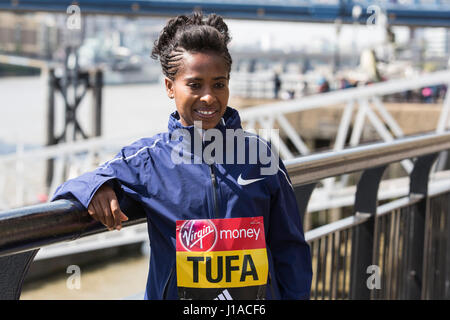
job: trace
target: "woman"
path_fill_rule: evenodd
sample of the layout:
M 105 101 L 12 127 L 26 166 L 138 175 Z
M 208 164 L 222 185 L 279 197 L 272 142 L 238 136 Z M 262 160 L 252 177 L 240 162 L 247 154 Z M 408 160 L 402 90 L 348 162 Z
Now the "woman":
M 269 144 L 257 136 L 243 132 L 237 111 L 228 106 L 230 73 L 232 60 L 227 48 L 230 39 L 227 26 L 221 17 L 213 14 L 205 17 L 199 12 L 188 16 L 181 15 L 168 21 L 154 47 L 151 57 L 159 58 L 165 78 L 165 85 L 168 97 L 175 100 L 176 110 L 169 117 L 169 131 L 150 138 L 144 138 L 126 147 L 113 159 L 93 171 L 66 182 L 57 189 L 53 200 L 64 198 L 76 199 L 86 208 L 91 216 L 112 230 L 121 228 L 121 222 L 128 219 L 120 208 L 126 208 L 126 201 L 138 201 L 147 215 L 149 236 L 152 249 L 145 299 L 308 299 L 312 273 L 309 247 L 305 240 L 293 190 L 284 165 L 271 150 Z M 271 161 L 262 160 L 268 153 Z

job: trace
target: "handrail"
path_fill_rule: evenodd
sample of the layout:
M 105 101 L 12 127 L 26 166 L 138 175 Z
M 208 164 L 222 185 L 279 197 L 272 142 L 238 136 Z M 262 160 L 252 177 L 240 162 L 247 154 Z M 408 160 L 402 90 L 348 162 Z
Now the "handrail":
M 430 134 L 419 136 L 400 139 L 386 143 L 378 143 L 360 146 L 343 150 L 338 152 L 328 152 L 320 153 L 285 161 L 293 185 L 299 185 L 311 183 L 325 178 L 362 170 L 379 166 L 406 159 L 450 149 L 450 132 L 446 132 L 441 134 Z
M 372 216 L 369 214 L 359 214 L 344 218 L 340 220 L 321 226 L 309 231 L 305 232 L 305 240 L 309 242 L 326 236 L 351 227 L 355 227 L 356 225 L 361 224 L 367 221 Z M 424 197 L 422 196 L 412 198 L 407 196 L 387 203 L 379 206 L 376 213 L 378 217 L 389 213 L 393 210 L 412 205 L 419 202 Z
M 61 200 L 50 203 L 37 205 L 0 212 L 0 256 L 3 256 L 26 251 L 63 241 L 73 240 L 90 235 L 107 231 L 103 225 L 91 219 L 87 211 L 83 209 L 81 205 L 69 200 Z M 327 152 L 298 158 L 285 163 L 293 185 L 297 186 L 314 182 L 324 178 L 375 167 L 410 158 L 450 149 L 450 131 L 440 134 L 432 134 L 416 137 L 410 137 L 386 143 L 386 142 L 352 148 L 337 152 Z M 145 222 L 145 217 L 140 208 L 121 208 L 129 215 L 129 220 L 123 224 L 124 227 Z
M 61 242 L 74 240 L 91 235 L 108 231 L 105 227 L 91 218 L 87 211 L 78 202 L 70 200 L 58 200 L 50 203 L 36 205 L 0 212 L 0 257 L 31 250 L 45 246 Z M 127 213 L 129 220 L 122 223 L 123 227 L 139 224 L 145 222 L 146 218 L 142 210 L 136 203 L 134 207 L 122 208 Z

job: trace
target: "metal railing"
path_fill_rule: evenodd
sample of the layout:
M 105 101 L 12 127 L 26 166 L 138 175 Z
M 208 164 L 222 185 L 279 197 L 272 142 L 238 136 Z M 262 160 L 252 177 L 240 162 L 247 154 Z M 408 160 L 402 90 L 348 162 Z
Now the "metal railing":
M 313 262 L 313 277 L 311 297 L 315 299 L 450 299 L 449 282 L 450 278 L 449 267 L 450 259 L 448 232 L 450 215 L 447 207 L 450 194 L 450 180 L 437 184 L 429 184 L 428 178 L 432 166 L 439 152 L 448 149 L 448 134 L 440 135 L 409 138 L 382 146 L 378 144 L 347 150 L 334 154 L 319 154 L 286 162 L 293 183 L 303 185 L 303 191 L 311 192 L 318 180 L 330 176 L 363 170 L 361 177 L 357 186 L 352 216 L 337 221 L 310 231 L 305 234 L 306 240 L 310 243 Z M 387 165 L 408 158 L 416 158 L 410 177 L 409 195 L 377 207 L 378 186 Z
M 449 297 L 448 247 L 449 214 L 447 209 L 450 192 L 450 180 L 435 186 L 431 185 L 428 194 L 428 179 L 431 168 L 439 152 L 450 149 L 450 131 L 444 133 L 405 138 L 396 142 L 374 144 L 336 152 L 323 153 L 286 161 L 286 165 L 295 189 L 301 217 L 306 213 L 310 195 L 320 179 L 358 171 L 363 171 L 356 189 L 353 215 L 338 221 L 306 232 L 305 237 L 311 246 L 314 276 L 312 286 L 312 298 L 347 299 L 394 298 L 442 298 Z M 20 297 L 21 285 L 28 269 L 40 247 L 64 241 L 68 241 L 107 231 L 105 227 L 91 219 L 88 213 L 77 203 L 67 200 L 61 200 L 51 203 L 17 209 L 0 213 L 0 299 L 16 299 Z M 377 202 L 378 187 L 385 168 L 391 163 L 416 158 L 410 176 L 410 195 L 378 207 Z M 130 218 L 123 227 L 142 223 L 147 220 L 139 207 L 123 209 Z M 374 278 L 367 272 L 370 266 L 375 266 Z

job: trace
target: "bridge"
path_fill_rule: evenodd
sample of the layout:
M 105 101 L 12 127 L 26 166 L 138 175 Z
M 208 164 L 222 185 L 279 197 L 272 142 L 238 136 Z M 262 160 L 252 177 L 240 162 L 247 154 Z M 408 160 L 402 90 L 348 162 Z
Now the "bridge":
M 147 0 L 116 0 L 112 1 L 86 0 L 75 1 L 80 7 L 82 14 L 112 14 L 132 16 L 172 16 L 200 9 L 207 13 L 215 12 L 227 18 L 242 19 L 289 21 L 328 23 L 359 23 L 366 24 L 371 16 L 383 13 L 386 17 L 388 25 L 450 27 L 450 0 L 411 0 L 395 1 L 381 0 L 377 1 L 357 0 L 284 0 L 272 1 L 250 0 L 245 2 L 234 0 L 199 0 L 195 1 L 187 0 L 176 1 L 172 0 L 167 1 Z M 53 0 L 44 1 L 36 0 L 26 0 L 22 1 L 0 0 L 0 10 L 6 10 L 20 12 L 32 11 L 65 12 L 74 1 L 68 0 L 63 1 Z

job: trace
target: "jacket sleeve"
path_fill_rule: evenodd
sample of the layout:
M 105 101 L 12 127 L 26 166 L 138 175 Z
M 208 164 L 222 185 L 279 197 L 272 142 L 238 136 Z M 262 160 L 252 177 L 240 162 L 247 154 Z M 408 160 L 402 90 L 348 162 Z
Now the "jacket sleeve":
M 311 258 L 309 244 L 305 241 L 302 223 L 297 204 L 293 188 L 285 167 L 280 159 L 277 176 L 279 187 L 272 199 L 271 208 L 268 244 L 270 248 L 273 258 L 275 273 L 275 277 L 280 291 L 281 299 L 309 299 L 311 286 L 312 272 Z
M 93 171 L 85 173 L 78 177 L 68 180 L 57 188 L 51 200 L 52 201 L 60 199 L 71 199 L 76 200 L 82 204 L 86 209 L 92 198 L 96 192 L 103 184 L 108 183 L 114 190 L 120 202 L 126 196 L 136 197 L 138 189 L 143 187 L 140 181 L 142 173 L 139 175 L 139 168 L 146 157 L 149 158 L 149 153 L 145 151 L 145 147 L 139 149 L 139 144 L 134 144 L 124 148 L 111 160 L 101 165 Z

